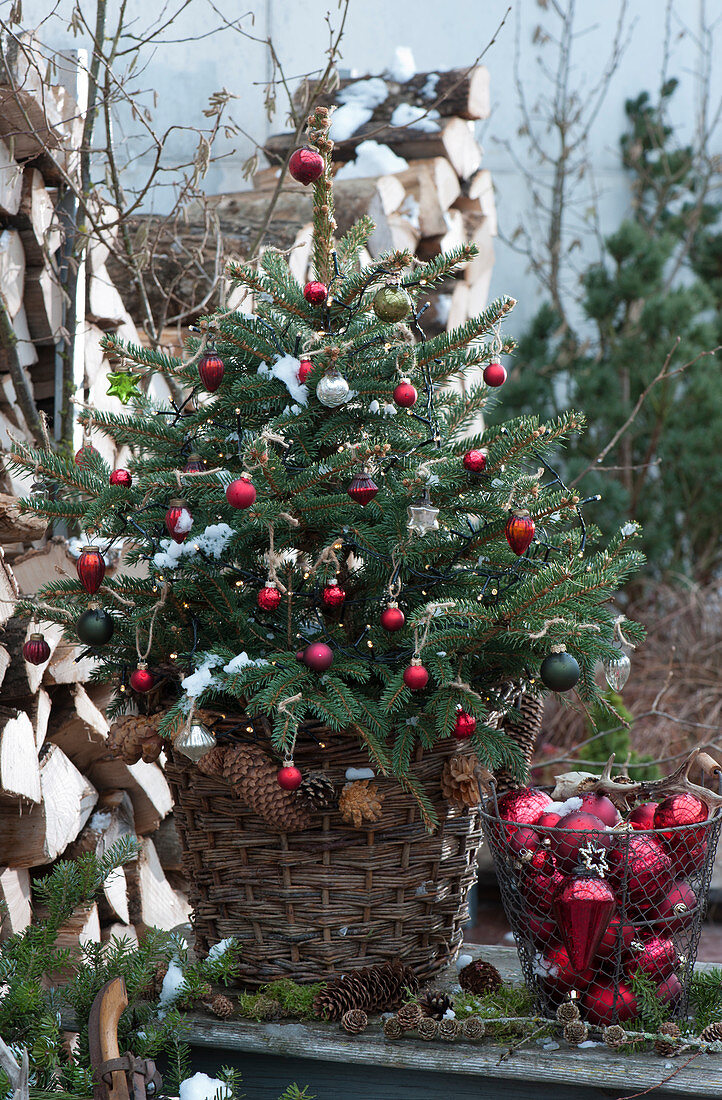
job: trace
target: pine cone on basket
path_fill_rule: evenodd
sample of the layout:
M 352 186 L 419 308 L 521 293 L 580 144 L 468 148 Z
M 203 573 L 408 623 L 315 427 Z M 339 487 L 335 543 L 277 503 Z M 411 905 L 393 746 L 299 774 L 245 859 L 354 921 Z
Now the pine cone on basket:
M 226 756 L 229 750 L 229 746 L 218 744 L 198 760 L 195 765 L 199 772 L 207 776 L 222 778 L 224 777 L 224 767 Z
M 123 715 L 115 719 L 110 728 L 106 741 L 106 748 L 113 756 L 120 757 L 126 764 L 134 764 L 141 760 L 143 749 L 143 742 L 157 736 L 157 728 L 162 717 L 162 712 L 154 715 Z
M 497 990 L 502 986 L 503 982 L 499 971 L 490 963 L 481 959 L 476 959 L 460 970 L 459 975 L 459 982 L 463 990 L 479 995 Z
M 475 753 L 465 754 L 457 753 L 447 759 L 443 768 L 441 780 L 441 788 L 443 796 L 453 805 L 463 808 L 473 808 L 478 807 L 481 800 L 479 781 L 483 779 L 485 775 L 490 778 L 492 774 L 481 767 Z
M 332 809 L 336 801 L 334 783 L 322 772 L 311 773 L 304 778 L 299 789 L 299 795 L 314 809 L 318 811 Z
M 395 1010 L 403 1001 L 406 990 L 415 988 L 416 980 L 412 971 L 397 961 L 351 971 L 324 986 L 317 994 L 314 1000 L 314 1012 L 316 1016 L 332 1020 L 340 1019 L 350 1009 L 362 1009 L 368 1013 Z
M 667 1042 L 662 1039 L 657 1039 L 654 1045 L 655 1052 L 661 1057 L 667 1057 L 672 1056 L 680 1052 L 681 1044 L 673 1042 Z M 658 1029 L 659 1035 L 666 1035 L 678 1039 L 681 1037 L 681 1032 L 677 1024 L 672 1021 L 668 1021 L 661 1024 Z
M 155 731 L 141 741 L 141 759 L 147 763 L 153 763 L 157 761 L 164 747 L 164 741 Z
M 397 1018 L 401 1026 L 406 1030 L 411 1030 L 415 1029 L 420 1019 L 423 1019 L 423 1014 L 417 1002 L 410 1002 L 401 1006 L 397 1013 Z
M 302 831 L 310 827 L 312 818 L 309 809 L 298 797 L 296 791 L 288 791 L 281 788 L 277 780 L 278 766 L 265 752 L 255 745 L 243 745 L 228 749 L 224 759 L 223 776 L 234 788 L 238 795 L 252 811 L 259 815 L 270 828 L 286 833 Z
M 344 821 L 358 829 L 363 828 L 365 821 L 372 823 L 379 821 L 382 815 L 382 804 L 384 796 L 379 792 L 377 787 L 370 779 L 354 781 L 345 785 L 339 797 L 338 804 L 339 810 Z
M 426 992 L 423 996 L 419 998 L 419 1006 L 424 1016 L 428 1018 L 432 1018 L 438 1021 L 442 1020 L 446 1012 L 453 1007 L 453 1000 L 450 995 L 442 991 L 435 990 L 431 990 Z
M 416 1030 L 421 1038 L 428 1041 L 437 1037 L 439 1025 L 436 1020 L 429 1018 L 424 1018 L 420 1020 Z
M 463 1021 L 461 1027 L 462 1036 L 467 1039 L 474 1040 L 483 1038 L 485 1034 L 485 1023 L 481 1018 L 474 1016 L 470 1016 Z
M 572 1045 L 577 1045 L 587 1039 L 589 1034 L 587 1026 L 583 1021 L 579 1020 L 568 1022 L 564 1027 L 563 1032 L 563 1036 L 566 1042 Z
M 365 1030 L 368 1025 L 368 1017 L 365 1011 L 358 1009 L 353 1009 L 345 1012 L 341 1019 L 341 1025 L 345 1031 L 351 1034 L 358 1034 Z
M 711 1042 L 722 1041 L 722 1021 L 716 1021 L 706 1026 L 700 1034 L 700 1040 L 707 1042 Z

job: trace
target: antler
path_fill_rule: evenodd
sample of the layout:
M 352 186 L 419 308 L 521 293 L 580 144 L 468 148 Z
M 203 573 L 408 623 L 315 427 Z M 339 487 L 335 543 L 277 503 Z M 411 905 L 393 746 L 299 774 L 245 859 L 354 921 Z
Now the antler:
M 698 748 L 670 775 L 662 779 L 646 781 L 634 781 L 624 775 L 613 778 L 611 774 L 615 757 L 613 753 L 606 764 L 599 779 L 593 783 L 585 784 L 585 790 L 593 790 L 607 795 L 614 800 L 622 798 L 626 804 L 631 795 L 648 797 L 678 793 L 680 789 L 693 794 L 708 806 L 714 808 L 722 807 L 722 794 L 709 788 L 693 783 L 688 777 L 693 764 L 698 763 L 704 773 L 710 777 L 722 775 L 722 766 L 704 750 Z

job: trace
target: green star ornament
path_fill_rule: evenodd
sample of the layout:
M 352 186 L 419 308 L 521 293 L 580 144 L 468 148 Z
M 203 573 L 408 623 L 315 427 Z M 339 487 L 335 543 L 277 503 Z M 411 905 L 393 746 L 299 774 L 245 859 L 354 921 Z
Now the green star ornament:
M 140 392 L 137 388 L 140 380 L 139 377 L 135 376 L 129 371 L 119 370 L 121 371 L 110 372 L 107 377 L 110 384 L 106 392 L 108 396 L 116 396 L 125 406 L 132 398 L 140 396 Z

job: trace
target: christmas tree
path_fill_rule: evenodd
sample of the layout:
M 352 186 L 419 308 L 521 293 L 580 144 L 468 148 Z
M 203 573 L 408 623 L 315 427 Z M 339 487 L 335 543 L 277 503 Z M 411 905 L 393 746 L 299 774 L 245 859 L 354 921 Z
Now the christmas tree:
M 74 458 L 17 444 L 11 462 L 37 474 L 26 508 L 85 532 L 89 546 L 78 559 L 79 580 L 52 580 L 19 611 L 64 624 L 68 639 L 80 639 L 99 660 L 96 675 L 119 685 L 111 712 L 163 712 L 156 732 L 193 757 L 211 748 L 214 734 L 196 720 L 205 707 L 267 717 L 281 784 L 292 789 L 302 781 L 292 762 L 295 740 L 310 718 L 359 737 L 376 771 L 396 777 L 417 799 L 430 826 L 434 814 L 411 763 L 415 749 L 452 736 L 468 739 L 482 764 L 522 771 L 519 749 L 503 732 L 500 717 L 514 712 L 519 693 L 577 688 L 582 701 L 600 701 L 594 678 L 595 662 L 613 655 L 614 592 L 640 564 L 635 525 L 624 527 L 605 548 L 595 549 L 582 498 L 563 483 L 551 464 L 566 439 L 583 428 L 583 416 L 568 411 L 547 425 L 530 415 L 502 424 L 491 400 L 506 376 L 498 357 L 515 346 L 499 329 L 515 302 L 503 296 L 462 327 L 427 340 L 423 330 L 424 293 L 476 254 L 471 244 L 421 264 L 404 251 L 390 252 L 361 269 L 357 258 L 374 226 L 366 217 L 335 242 L 328 110 L 319 107 L 309 120 L 309 146 L 291 157 L 291 174 L 314 187 L 313 281 L 304 288 L 291 276 L 285 256 L 269 248 L 258 261 L 231 264 L 229 275 L 253 296 L 255 313 L 220 309 L 201 320 L 182 360 L 106 337 L 108 351 L 126 362 L 111 378 L 111 388 L 128 406 L 112 413 L 80 408 L 86 442 Z M 123 544 L 129 562 L 146 562 L 147 576 L 104 579 L 103 551 Z M 154 402 L 136 384 L 156 372 L 170 377 L 185 399 L 172 407 Z M 98 432 L 131 449 L 127 470 L 110 470 L 91 443 Z M 642 629 L 627 622 L 626 637 L 638 641 Z

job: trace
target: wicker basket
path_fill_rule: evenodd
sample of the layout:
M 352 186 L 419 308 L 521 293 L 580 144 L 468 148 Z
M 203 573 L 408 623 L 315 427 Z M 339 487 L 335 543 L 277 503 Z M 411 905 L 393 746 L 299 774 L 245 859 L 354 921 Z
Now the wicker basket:
M 234 936 L 241 942 L 240 980 L 251 987 L 285 977 L 301 982 L 324 980 L 336 971 L 398 959 L 415 970 L 420 980 L 427 979 L 447 964 L 459 950 L 468 913 L 467 897 L 476 875 L 476 857 L 481 838 L 479 813 L 448 807 L 439 790 L 443 763 L 456 747 L 447 741 L 427 751 L 418 750 L 412 768 L 434 805 L 440 824 L 432 835 L 427 832 L 414 801 L 395 780 L 376 779 L 384 797 L 382 819 L 367 829 L 350 828 L 336 811 L 314 813 L 314 826 L 306 832 L 274 833 L 220 780 L 206 776 L 177 755 L 165 766 L 176 804 L 175 813 L 190 890 L 196 946 L 201 955 L 223 938 Z M 326 731 L 324 749 L 318 746 L 319 726 L 314 726 L 315 739 L 300 735 L 293 756 L 303 771 L 323 771 L 341 790 L 347 768 L 368 768 L 368 757 L 354 737 Z

